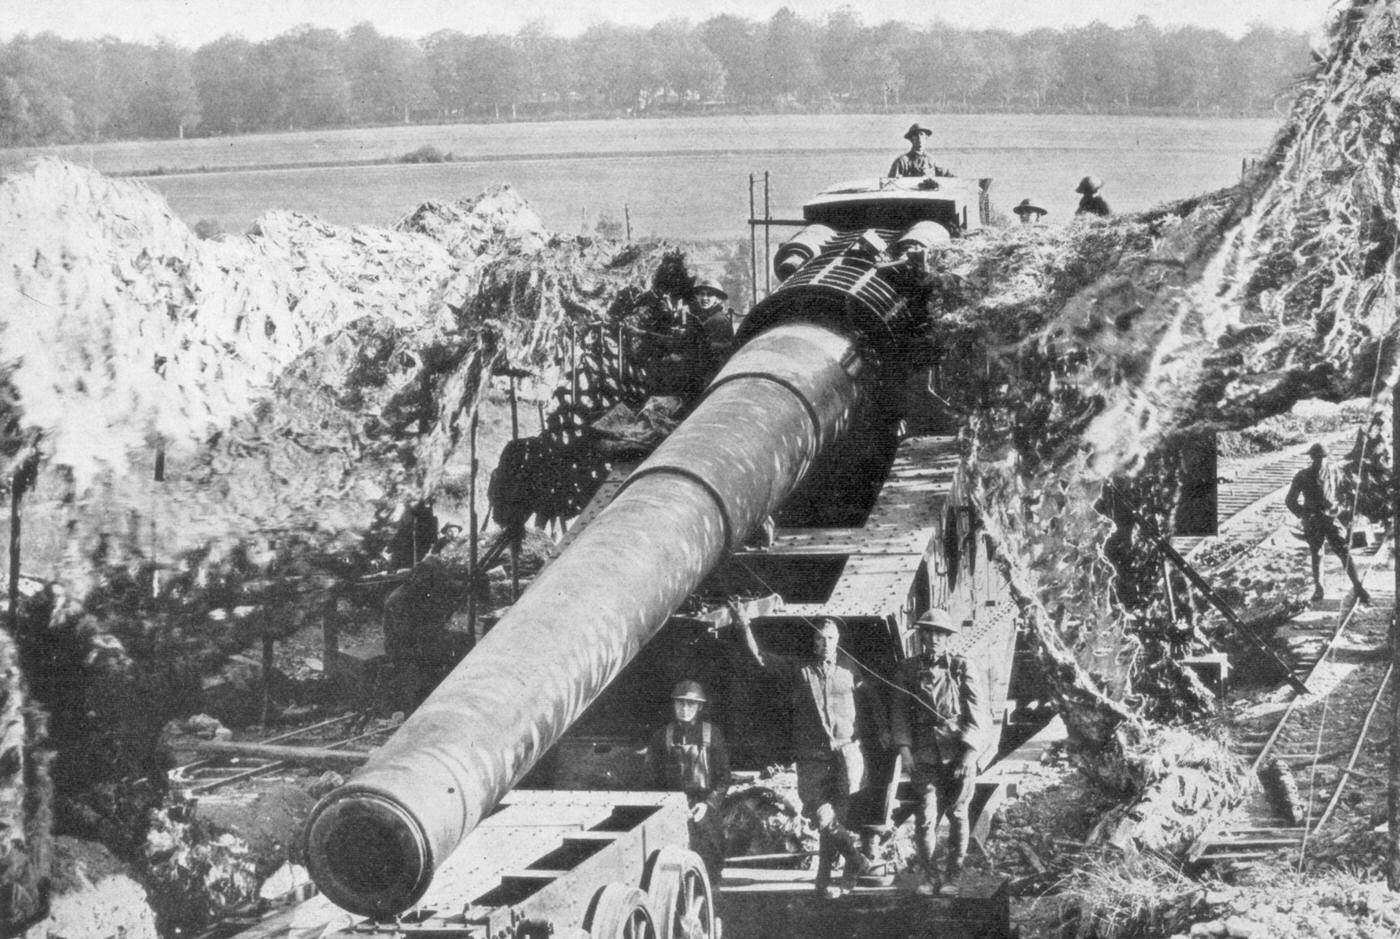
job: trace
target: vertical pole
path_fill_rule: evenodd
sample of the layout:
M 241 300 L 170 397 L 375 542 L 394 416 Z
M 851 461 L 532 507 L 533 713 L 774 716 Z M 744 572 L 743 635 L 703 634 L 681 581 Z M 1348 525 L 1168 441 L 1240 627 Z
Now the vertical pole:
M 476 502 L 478 473 L 477 445 L 479 413 L 474 407 L 470 425 L 469 460 L 469 567 L 471 578 L 468 601 L 468 628 L 474 642 L 480 639 L 477 630 L 478 615 L 476 586 L 479 581 L 478 554 L 479 521 Z
M 1163 558 L 1162 565 L 1162 572 L 1164 583 L 1165 596 L 1167 603 L 1169 621 L 1174 625 L 1177 619 L 1175 594 L 1170 573 L 1169 563 Z
M 631 244 L 632 238 L 632 228 L 630 218 L 630 206 L 624 202 L 624 213 L 625 223 L 626 241 Z
M 577 354 L 577 341 L 575 325 L 571 320 L 569 330 L 569 364 L 571 387 L 570 409 L 573 414 L 577 414 L 579 390 Z
M 616 358 L 617 366 L 617 385 L 619 396 L 621 398 L 625 383 L 625 367 L 626 361 L 625 357 L 624 332 L 624 327 L 620 322 L 617 331 L 617 354 Z
M 21 557 L 20 553 L 21 535 L 21 522 L 20 503 L 23 493 L 25 472 L 22 467 L 12 475 L 11 484 L 9 555 L 9 586 L 8 595 L 9 603 L 8 616 L 9 630 L 12 637 L 18 637 L 18 628 L 19 581 L 21 570 Z
M 323 654 L 323 674 L 329 677 L 334 675 L 339 666 L 338 656 L 339 652 L 338 587 L 332 586 L 322 608 Z
M 757 244 L 756 229 L 753 223 L 756 217 L 755 198 L 755 174 L 749 173 L 749 204 L 751 263 L 751 288 L 750 303 L 757 303 Z
M 771 271 L 772 267 L 770 237 L 771 227 L 770 222 L 771 218 L 770 201 L 770 172 L 765 170 L 764 175 L 764 231 L 765 296 L 771 292 Z
M 511 541 L 511 565 L 512 599 L 513 603 L 519 596 L 519 560 L 521 544 L 521 534 L 516 532 Z M 518 418 L 518 411 L 516 387 L 516 377 L 513 372 L 510 376 L 510 401 L 512 440 L 517 440 L 519 435 Z
M 265 729 L 268 725 L 271 703 L 271 696 L 272 674 L 274 662 L 275 638 L 271 633 L 264 633 L 262 640 L 262 674 L 263 694 L 261 724 Z
M 1390 688 L 1391 704 L 1391 730 L 1388 759 L 1388 816 L 1386 877 L 1389 890 L 1400 893 L 1400 681 Z M 1400 470 L 1392 456 L 1391 495 L 1393 519 L 1391 542 L 1395 573 L 1396 597 L 1400 601 L 1400 546 L 1395 542 L 1400 535 Z M 1400 380 L 1391 388 L 1392 402 L 1392 454 L 1396 452 L 1397 442 L 1400 442 Z M 1390 652 L 1392 663 L 1400 662 L 1400 627 L 1397 623 L 1397 614 L 1400 604 L 1395 604 L 1392 609 L 1389 637 Z

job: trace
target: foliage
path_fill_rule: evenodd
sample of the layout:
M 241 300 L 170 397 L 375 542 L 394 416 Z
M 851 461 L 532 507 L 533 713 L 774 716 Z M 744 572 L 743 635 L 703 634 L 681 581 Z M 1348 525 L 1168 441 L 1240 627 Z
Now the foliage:
M 147 866 L 145 881 L 163 935 L 181 935 L 203 928 L 234 907 L 255 899 L 262 872 L 257 871 L 248 846 L 243 840 L 227 833 L 218 834 L 201 830 L 200 826 L 181 820 L 170 809 L 151 812 L 151 824 L 144 849 L 144 859 Z
M 1110 111 L 1135 110 L 1199 113 L 1268 113 L 1309 59 L 1305 37 L 1257 23 L 1239 40 L 1195 27 L 1161 29 L 1145 18 L 1118 30 L 1097 22 L 1085 27 L 1020 33 L 887 23 L 868 27 L 849 6 L 813 22 L 783 7 L 764 23 L 724 14 L 697 24 L 677 18 L 646 29 L 599 22 L 575 38 L 560 38 L 533 22 L 511 35 L 472 35 L 441 29 L 414 43 L 360 23 L 344 33 L 304 25 L 260 43 L 227 35 L 192 52 L 165 41 L 149 46 L 114 40 L 62 40 L 50 34 L 18 36 L 0 46 L 0 147 L 110 138 L 216 134 L 358 124 L 684 111 L 715 107 L 776 110 L 796 108 Z
M 444 153 L 436 147 L 431 145 L 423 145 L 416 149 L 406 153 L 398 158 L 398 162 L 412 164 L 421 164 L 451 162 L 452 158 L 452 153 Z

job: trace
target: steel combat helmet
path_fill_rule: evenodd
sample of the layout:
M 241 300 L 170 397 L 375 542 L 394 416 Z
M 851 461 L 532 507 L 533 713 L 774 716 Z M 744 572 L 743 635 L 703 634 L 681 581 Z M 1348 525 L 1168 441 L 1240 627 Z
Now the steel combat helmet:
M 940 608 L 933 608 L 921 615 L 915 624 L 915 628 L 920 631 L 929 630 L 939 630 L 949 633 L 955 633 L 959 631 L 959 627 L 947 611 Z
M 702 704 L 707 703 L 708 700 L 700 684 L 693 680 L 682 680 L 675 685 L 671 696 L 673 700 L 681 700 L 690 701 Z

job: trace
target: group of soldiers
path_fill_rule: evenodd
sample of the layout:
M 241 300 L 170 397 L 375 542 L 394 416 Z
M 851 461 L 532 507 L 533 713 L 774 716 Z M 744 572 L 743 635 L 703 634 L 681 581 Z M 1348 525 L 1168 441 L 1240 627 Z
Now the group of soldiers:
M 831 616 L 813 622 L 813 646 L 810 656 L 785 656 L 761 646 L 739 604 L 730 602 L 729 614 L 754 662 L 783 682 L 792 720 L 792 746 L 802 813 L 819 834 L 816 892 L 825 899 L 838 899 L 873 869 L 859 838 L 848 826 L 853 801 L 866 786 L 865 751 L 866 747 L 896 748 L 914 791 L 918 885 L 920 895 L 955 895 L 970 841 L 968 811 L 991 721 L 984 682 L 964 657 L 949 652 L 949 640 L 960 628 L 942 608 L 929 610 L 915 622 L 919 652 L 900 663 L 887 712 L 869 671 L 840 650 L 842 622 Z M 724 839 L 720 809 L 730 781 L 728 753 L 720 728 L 698 717 L 708 698 L 698 682 L 684 679 L 673 690 L 674 720 L 655 733 L 648 752 L 655 783 L 663 789 L 685 791 L 690 802 L 692 843 L 716 883 L 723 865 Z M 941 815 L 948 818 L 949 836 L 942 878 L 935 862 L 937 826 Z M 843 859 L 840 881 L 832 879 L 837 858 Z
M 933 134 L 931 130 L 915 122 L 904 135 L 910 143 L 910 149 L 895 159 L 887 173 L 888 177 L 950 177 L 954 175 L 949 169 L 935 163 L 931 155 L 925 148 L 925 139 Z M 1076 216 L 1083 215 L 1106 217 L 1111 214 L 1110 207 L 1102 195 L 1103 181 L 1093 174 L 1081 178 L 1075 191 L 1081 197 L 1076 209 Z M 1020 218 L 1022 224 L 1035 224 L 1049 212 L 1043 208 L 1036 205 L 1029 199 L 1025 199 L 1011 210 Z

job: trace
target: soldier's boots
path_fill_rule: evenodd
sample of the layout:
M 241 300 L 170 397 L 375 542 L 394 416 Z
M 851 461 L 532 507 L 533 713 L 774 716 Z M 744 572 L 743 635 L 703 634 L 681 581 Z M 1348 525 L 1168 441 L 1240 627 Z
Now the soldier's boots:
M 871 862 L 861 851 L 859 838 L 849 831 L 836 825 L 833 829 L 833 836 L 845 861 L 840 885 L 846 892 L 857 887 L 858 878 L 871 870 Z
M 939 895 L 947 897 L 956 897 L 959 892 L 959 881 L 963 872 L 965 856 L 965 851 L 961 853 L 954 852 L 949 855 L 946 864 L 946 876 L 942 885 L 938 890 Z
M 820 835 L 819 860 L 816 881 L 816 889 L 819 895 L 827 899 L 837 899 L 857 886 L 858 878 L 871 870 L 871 861 L 861 852 L 859 838 L 839 824 L 830 827 Z M 831 869 L 838 853 L 844 860 L 843 871 L 839 883 L 831 883 Z

